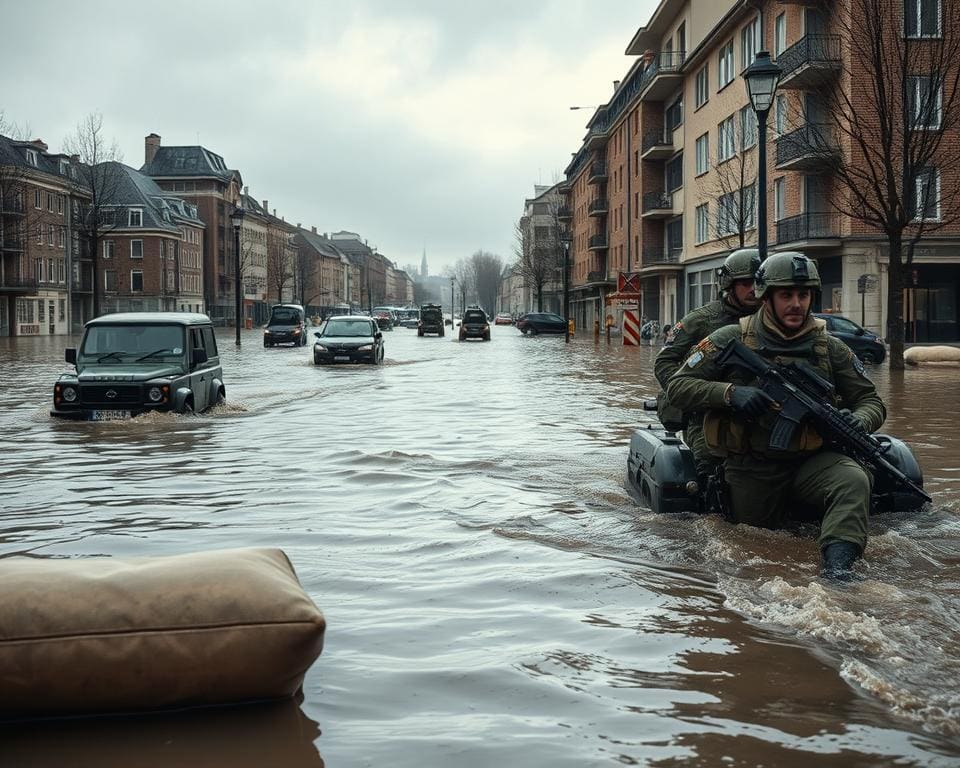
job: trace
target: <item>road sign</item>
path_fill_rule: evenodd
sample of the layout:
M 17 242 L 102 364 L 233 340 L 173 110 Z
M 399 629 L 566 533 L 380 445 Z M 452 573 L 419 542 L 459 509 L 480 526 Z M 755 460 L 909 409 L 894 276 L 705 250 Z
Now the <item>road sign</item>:
M 627 273 L 621 272 L 618 274 L 617 293 L 630 293 L 639 294 L 641 291 L 641 285 L 639 273 Z

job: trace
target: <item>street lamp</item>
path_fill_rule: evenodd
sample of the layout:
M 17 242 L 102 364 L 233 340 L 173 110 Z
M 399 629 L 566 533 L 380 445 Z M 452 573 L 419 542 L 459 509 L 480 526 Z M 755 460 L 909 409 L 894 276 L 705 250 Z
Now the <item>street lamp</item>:
M 235 252 L 234 256 L 235 276 L 235 320 L 236 332 L 235 342 L 238 347 L 241 345 L 241 268 L 240 245 L 240 232 L 245 212 L 241 206 L 237 205 L 230 217 L 234 230 L 234 246 Z
M 569 299 L 569 254 L 572 238 L 569 230 L 565 230 L 560 233 L 560 240 L 564 250 L 563 273 L 563 314 L 565 322 L 565 343 L 569 343 L 570 338 Z
M 762 51 L 757 53 L 754 61 L 743 74 L 752 106 L 756 114 L 758 123 L 758 172 L 757 187 L 758 249 L 761 262 L 767 258 L 767 228 L 766 149 L 766 123 L 768 113 L 774 101 L 774 97 L 781 74 L 781 68 L 772 62 L 768 51 Z
M 453 333 L 454 327 L 454 311 L 455 307 L 454 300 L 454 287 L 456 280 L 455 276 L 450 276 L 451 294 L 451 334 Z

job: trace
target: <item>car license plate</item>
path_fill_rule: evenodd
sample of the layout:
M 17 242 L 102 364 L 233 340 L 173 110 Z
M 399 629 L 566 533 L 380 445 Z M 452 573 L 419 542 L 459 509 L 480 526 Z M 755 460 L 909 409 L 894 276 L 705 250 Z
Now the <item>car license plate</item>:
M 124 420 L 131 417 L 131 412 L 127 410 L 108 409 L 110 410 L 95 410 L 91 412 L 91 419 L 95 421 Z
M 350 362 L 351 359 L 349 355 L 335 355 L 333 359 L 336 362 Z

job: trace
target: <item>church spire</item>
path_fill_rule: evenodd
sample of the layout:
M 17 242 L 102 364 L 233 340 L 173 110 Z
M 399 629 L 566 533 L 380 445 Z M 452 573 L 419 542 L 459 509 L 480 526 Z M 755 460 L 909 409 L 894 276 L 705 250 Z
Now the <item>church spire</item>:
M 422 279 L 425 279 L 428 275 L 428 269 L 426 253 L 425 247 L 424 246 L 422 259 L 420 269 L 420 274 Z

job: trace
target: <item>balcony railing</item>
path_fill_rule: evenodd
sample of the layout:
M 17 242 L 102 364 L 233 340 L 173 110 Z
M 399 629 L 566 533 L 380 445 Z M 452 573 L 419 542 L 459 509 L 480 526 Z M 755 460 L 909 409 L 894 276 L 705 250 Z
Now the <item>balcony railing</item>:
M 588 249 L 606 249 L 608 246 L 608 239 L 605 233 L 593 235 L 588 239 Z
M 609 210 L 609 204 L 607 198 L 597 198 L 590 202 L 588 209 L 588 215 L 592 216 L 605 215 Z
M 607 165 L 605 161 L 601 160 L 596 160 L 591 165 L 588 174 L 588 182 L 601 181 L 606 179 L 608 175 Z
M 0 251 L 7 252 L 20 252 L 24 251 L 22 239 L 17 238 L 7 238 L 0 241 Z
M 0 280 L 0 290 L 31 290 L 36 291 L 38 287 L 38 280 L 29 278 L 22 278 L 14 276 L 6 276 Z
M 660 149 L 673 151 L 673 143 L 672 136 L 668 139 L 666 138 L 663 130 L 657 129 L 653 129 L 646 132 L 642 138 L 641 147 L 641 154 L 645 154 L 649 151 L 655 149 Z
M 645 89 L 659 76 L 677 74 L 685 59 L 685 51 L 670 51 L 668 52 L 661 52 L 653 56 L 643 73 L 640 86 L 641 92 Z
M 644 193 L 642 207 L 643 213 L 658 211 L 672 211 L 673 207 L 673 198 L 672 194 L 662 191 Z
M 808 124 L 796 130 L 783 135 L 777 140 L 776 151 L 776 164 L 777 168 L 796 169 L 808 169 L 823 165 L 829 165 L 837 155 L 839 149 L 830 126 L 822 124 Z
M 678 247 L 673 247 L 668 249 L 661 246 L 648 246 L 643 248 L 643 259 L 641 267 L 668 264 L 679 264 L 682 248 Z
M 572 219 L 573 211 L 569 206 L 564 205 L 557 208 L 557 220 L 564 221 Z
M 837 239 L 839 235 L 839 229 L 837 217 L 834 213 L 821 213 L 810 212 L 782 219 L 776 222 L 778 244 L 783 244 L 800 241 L 819 239 Z
M 798 70 L 806 65 L 832 70 L 839 66 L 841 60 L 840 51 L 840 39 L 838 35 L 808 34 L 803 37 L 794 44 L 782 52 L 777 58 L 777 63 L 782 70 L 781 79 L 781 84 L 785 83 Z

